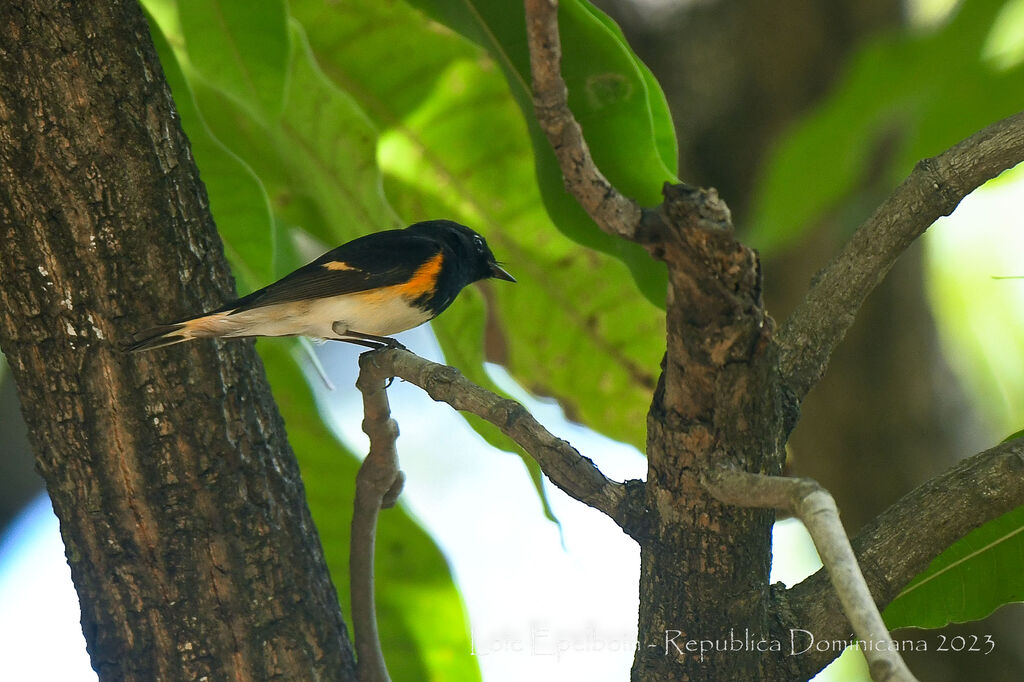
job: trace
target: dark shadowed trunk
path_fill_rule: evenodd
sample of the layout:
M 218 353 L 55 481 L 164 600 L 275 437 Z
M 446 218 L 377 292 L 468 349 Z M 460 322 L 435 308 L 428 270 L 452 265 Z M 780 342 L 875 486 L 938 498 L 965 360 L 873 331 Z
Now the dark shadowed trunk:
M 82 622 L 93 664 L 102 680 L 207 679 L 352 679 L 352 657 L 338 603 L 306 504 L 298 468 L 252 344 L 182 346 L 147 355 L 124 356 L 116 345 L 137 328 L 221 302 L 233 294 L 233 285 L 187 142 L 181 130 L 138 3 L 34 0 L 0 4 L 0 342 L 16 381 L 38 466 L 53 500 L 82 607 Z

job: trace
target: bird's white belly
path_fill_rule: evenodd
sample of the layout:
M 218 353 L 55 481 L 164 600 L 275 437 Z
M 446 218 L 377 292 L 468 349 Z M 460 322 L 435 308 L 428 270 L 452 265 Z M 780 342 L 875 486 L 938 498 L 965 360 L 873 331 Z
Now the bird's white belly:
M 336 339 L 345 336 L 334 329 L 347 330 L 378 336 L 389 336 L 422 324 L 430 319 L 430 313 L 411 305 L 400 295 L 387 295 L 386 290 L 363 294 L 347 295 L 324 299 L 301 301 L 271 305 L 227 316 L 222 322 L 233 327 L 224 336 L 280 336 L 303 335 L 316 338 Z

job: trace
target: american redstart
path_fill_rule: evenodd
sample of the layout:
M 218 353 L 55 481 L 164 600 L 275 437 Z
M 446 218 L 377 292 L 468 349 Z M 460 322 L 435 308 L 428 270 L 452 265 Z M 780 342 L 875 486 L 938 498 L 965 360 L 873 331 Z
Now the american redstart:
M 402 346 L 389 336 L 427 322 L 445 310 L 465 286 L 488 277 L 515 282 L 514 278 L 498 264 L 484 239 L 468 227 L 444 219 L 416 223 L 405 229 L 383 231 L 363 236 L 336 248 L 276 282 L 213 311 L 139 332 L 123 349 L 127 352 L 146 350 L 204 337 L 302 336 L 343 341 L 373 348 Z

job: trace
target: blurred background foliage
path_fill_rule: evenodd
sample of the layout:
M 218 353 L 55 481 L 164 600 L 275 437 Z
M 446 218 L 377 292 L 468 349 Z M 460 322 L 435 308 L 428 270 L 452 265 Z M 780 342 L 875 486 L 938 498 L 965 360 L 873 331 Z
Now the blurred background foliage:
M 643 450 L 645 417 L 664 347 L 663 270 L 635 248 L 598 231 L 563 190 L 553 158 L 531 115 L 521 2 L 365 0 L 145 0 L 159 52 L 242 292 L 265 284 L 331 247 L 362 234 L 444 215 L 481 231 L 520 281 L 515 287 L 471 288 L 432 326 L 448 359 L 474 380 L 493 388 L 483 363 L 498 363 L 533 394 L 555 397 L 571 419 Z M 915 1 L 875 0 L 599 0 L 621 28 L 583 0 L 563 0 L 561 15 L 571 102 L 600 166 L 617 185 L 649 205 L 657 202 L 661 182 L 677 179 L 720 189 L 744 238 L 763 252 L 769 310 L 781 320 L 801 297 L 812 275 L 915 163 L 1019 108 L 1024 90 L 1024 3 L 1020 0 Z M 930 237 L 909 251 L 864 308 L 821 385 L 812 392 L 792 441 L 795 472 L 815 477 L 834 492 L 851 533 L 916 484 L 1022 427 L 1020 286 L 990 276 L 1024 273 L 1017 250 L 981 227 Z M 395 679 L 479 679 L 460 599 L 442 554 L 415 521 L 398 509 L 380 529 L 378 596 L 385 651 Z M 277 340 L 258 344 L 304 474 L 309 500 L 343 603 L 347 604 L 348 520 L 357 455 L 344 449 L 321 419 L 311 397 L 306 347 Z M 911 658 L 911 666 L 925 679 L 1019 679 L 1024 673 L 1019 609 L 1003 609 L 974 629 L 996 634 L 1001 645 L 990 657 Z M 37 487 L 9 384 L 0 374 L 0 441 L 7 519 Z M 997 543 L 1010 558 L 989 558 L 989 584 L 1020 573 L 1007 540 L 1021 524 L 1019 514 L 960 555 Z M 489 442 L 514 449 L 495 429 L 471 422 Z M 939 593 L 967 584 L 957 575 Z M 1021 599 L 1019 592 L 978 599 Z M 948 610 L 927 625 L 948 622 Z

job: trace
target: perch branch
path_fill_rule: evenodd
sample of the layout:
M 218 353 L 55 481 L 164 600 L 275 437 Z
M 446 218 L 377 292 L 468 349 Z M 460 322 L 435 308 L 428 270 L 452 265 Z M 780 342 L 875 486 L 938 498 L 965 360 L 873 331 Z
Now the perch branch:
M 896 597 L 909 581 L 925 569 L 931 561 L 954 542 L 972 530 L 1024 504 L 1024 439 L 1015 439 L 961 461 L 948 471 L 913 490 L 872 521 L 852 542 L 869 587 L 879 606 L 884 608 Z M 792 625 L 813 632 L 817 640 L 836 638 L 849 631 L 849 625 L 838 610 L 838 600 L 824 572 L 820 571 L 785 592 L 786 611 L 792 614 Z M 832 660 L 820 652 L 810 651 L 790 663 L 800 666 L 800 670 L 788 669 L 788 675 L 811 674 Z
M 709 473 L 703 482 L 708 491 L 721 502 L 735 506 L 779 509 L 791 513 L 802 521 L 812 538 L 854 632 L 861 641 L 868 643 L 889 642 L 891 638 L 865 580 L 839 517 L 839 513 L 832 496 L 813 480 L 755 474 L 722 468 Z M 872 678 L 875 682 L 915 680 L 897 651 L 887 646 L 871 646 L 864 649 Z
M 635 507 L 643 498 L 642 483 L 623 484 L 606 478 L 589 458 L 584 457 L 568 443 L 552 435 L 519 403 L 502 397 L 471 382 L 453 367 L 433 363 L 407 351 L 395 349 L 385 349 L 364 354 L 364 367 L 372 361 L 374 381 L 396 376 L 420 387 L 434 400 L 447 403 L 458 410 L 472 413 L 495 425 L 534 458 L 551 481 L 570 496 L 608 515 L 628 533 L 634 534 L 641 514 Z
M 1019 113 L 989 126 L 935 157 L 920 161 L 909 176 L 858 230 L 832 262 L 817 276 L 806 297 L 782 326 L 777 336 L 780 352 L 780 364 L 787 387 L 798 404 L 823 375 L 833 348 L 841 341 L 866 297 L 884 277 L 901 253 L 939 217 L 950 214 L 964 197 L 983 183 L 1024 160 L 1024 113 Z
M 357 474 L 355 500 L 350 543 L 350 582 L 354 637 L 357 656 L 358 679 L 368 682 L 390 682 L 380 643 L 375 610 L 374 575 L 374 550 L 378 514 L 380 509 L 394 506 L 404 484 L 404 476 L 399 469 L 395 442 L 398 435 L 398 425 L 391 419 L 385 381 L 372 367 L 372 358 L 364 353 L 360 358 L 360 372 L 356 385 L 363 395 L 364 411 L 363 429 L 370 441 L 369 451 Z
M 557 16 L 558 0 L 524 0 L 531 67 L 534 107 L 538 123 L 549 139 L 561 168 L 567 190 L 580 204 L 604 232 L 635 241 L 642 213 L 637 204 L 617 191 L 595 165 L 579 125 L 568 106 L 568 91 L 560 71 L 562 55 Z

